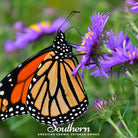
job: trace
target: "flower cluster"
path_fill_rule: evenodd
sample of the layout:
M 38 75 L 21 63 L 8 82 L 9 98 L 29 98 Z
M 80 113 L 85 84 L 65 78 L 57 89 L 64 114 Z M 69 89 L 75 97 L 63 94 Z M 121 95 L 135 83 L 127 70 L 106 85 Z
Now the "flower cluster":
M 58 31 L 58 29 L 65 19 L 62 17 L 60 17 L 56 20 L 55 20 L 51 25 L 49 21 L 43 21 L 36 24 L 34 24 L 27 28 L 22 21 L 20 21 L 14 24 L 14 29 L 17 30 L 16 39 L 15 41 L 7 40 L 4 44 L 4 49 L 6 52 L 10 52 L 24 47 L 31 42 L 35 40 L 42 35 L 47 34 L 49 34 L 54 33 Z M 68 22 L 62 27 L 63 31 L 69 24 Z
M 125 5 L 126 5 L 125 8 L 125 12 L 128 13 L 129 13 L 129 11 L 133 12 L 134 13 L 138 12 L 138 2 L 135 1 L 137 0 L 126 0 Z
M 99 11 L 98 15 L 96 12 L 94 12 L 91 18 L 91 23 L 93 24 L 89 27 L 88 28 L 88 33 L 84 35 L 86 36 L 81 38 L 83 39 L 83 42 L 81 46 L 75 46 L 76 48 L 76 50 L 81 51 L 83 53 L 85 53 L 82 57 L 81 61 L 77 67 L 73 72 L 73 76 L 75 76 L 78 70 L 81 68 L 81 75 L 83 78 L 83 69 L 86 65 L 90 64 L 97 63 L 97 57 L 99 56 L 97 56 L 99 52 L 100 46 L 103 44 L 102 37 L 104 37 L 103 32 L 105 25 L 109 17 L 109 13 L 102 13 L 101 15 Z
M 110 110 L 115 111 L 119 110 L 124 106 L 126 105 L 126 98 L 121 96 L 119 93 L 117 93 L 114 95 L 107 96 L 109 97 L 105 100 L 99 98 L 98 100 L 93 101 L 92 105 L 98 112 L 104 110 L 105 111 Z M 106 109 L 108 110 L 105 110 Z
M 102 13 L 102 14 L 94 12 L 91 18 L 92 26 L 91 25 L 89 29 L 88 27 L 88 32 L 83 38 L 82 36 L 83 41 L 81 45 L 82 46 L 75 46 L 77 51 L 81 51 L 83 54 L 82 58 L 79 64 L 75 69 L 71 75 L 75 76 L 77 72 L 81 67 L 81 75 L 83 78 L 83 70 L 85 66 L 87 70 L 92 70 L 92 73 L 89 75 L 94 75 L 95 77 L 100 76 L 104 77 L 109 78 L 110 75 L 114 66 L 118 65 L 124 67 L 122 68 L 126 69 L 127 65 L 131 65 L 136 63 L 138 60 L 138 47 L 137 49 L 138 44 L 133 45 L 130 39 L 126 33 L 124 34 L 122 29 L 115 35 L 112 29 L 109 31 L 103 31 L 106 23 L 109 17 L 109 13 Z M 116 76 L 117 74 L 118 76 L 118 71 L 114 71 Z M 138 36 L 138 35 L 134 34 L 134 35 L 137 40 Z
M 93 102 L 94 108 L 98 110 L 100 110 L 104 108 L 105 105 L 106 107 L 107 101 L 104 100 L 99 98 L 99 99 Z

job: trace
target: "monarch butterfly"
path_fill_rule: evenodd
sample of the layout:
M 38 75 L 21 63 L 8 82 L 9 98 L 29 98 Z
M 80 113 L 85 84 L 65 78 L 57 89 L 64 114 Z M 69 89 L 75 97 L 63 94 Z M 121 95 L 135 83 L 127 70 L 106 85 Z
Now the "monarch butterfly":
M 83 86 L 80 78 L 78 74 L 74 77 L 71 75 L 73 70 L 75 69 L 75 61 L 76 57 L 72 54 L 72 47 L 70 43 L 65 40 L 65 34 L 59 29 L 53 43 L 50 47 L 44 49 L 26 60 L 6 76 L 0 83 L 0 122 L 10 117 L 18 115 L 30 114 L 30 115 L 41 123 L 49 125 L 54 125 L 58 126 L 66 124 L 75 120 L 85 112 L 88 107 L 88 99 Z

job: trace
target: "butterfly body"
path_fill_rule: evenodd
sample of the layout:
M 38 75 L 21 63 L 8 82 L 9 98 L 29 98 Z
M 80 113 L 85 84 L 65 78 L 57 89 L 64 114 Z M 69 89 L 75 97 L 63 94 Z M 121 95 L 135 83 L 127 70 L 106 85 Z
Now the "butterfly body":
M 65 36 L 63 32 L 59 31 L 51 46 L 39 52 L 30 58 L 25 61 L 16 68 L 3 79 L 0 84 L 0 122 L 8 118 L 16 115 L 29 114 L 41 123 L 50 125 L 54 125 L 59 126 L 73 121 L 84 113 L 88 107 L 88 99 L 79 76 L 77 73 L 76 77 L 72 77 L 72 72 L 75 68 L 74 56 L 72 52 L 72 48 L 69 42 L 65 41 Z

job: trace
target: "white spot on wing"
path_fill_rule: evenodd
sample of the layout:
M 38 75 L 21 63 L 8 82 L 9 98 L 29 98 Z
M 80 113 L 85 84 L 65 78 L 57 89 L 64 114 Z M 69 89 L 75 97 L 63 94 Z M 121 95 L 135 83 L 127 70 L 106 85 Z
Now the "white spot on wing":
M 25 114 L 27 112 L 23 112 L 20 114 Z
M 55 55 L 55 59 L 58 59 L 60 57 L 56 56 Z
M 72 112 L 75 112 L 77 110 L 73 109 L 72 108 Z
M 24 110 L 24 107 L 21 107 L 20 109 L 21 111 Z
M 32 87 L 32 84 L 30 83 L 29 89 L 33 88 Z
M 35 112 L 37 110 L 33 109 L 31 110 Z
M 10 116 L 13 116 L 14 114 L 15 113 L 11 113 Z
M 10 77 L 9 82 L 12 82 L 12 78 L 11 79 Z
M 9 112 L 12 112 L 13 110 L 12 106 L 9 110 Z
M 11 75 L 12 74 L 8 74 L 7 77 L 10 77 Z
M 19 105 L 17 105 L 16 107 L 18 110 L 19 106 Z
M 87 102 L 87 100 L 84 100 L 84 102 Z
M 79 110 L 80 110 L 80 107 L 76 108 Z
M 4 91 L 0 91 L 0 95 L 4 95 Z
M 5 115 L 3 114 L 0 115 L 1 117 Z
M 32 98 L 29 96 L 31 95 L 26 96 L 28 97 L 28 99 Z
M 23 65 L 21 64 L 17 67 L 19 68 Z
M 14 112 L 17 114 L 19 114 L 19 111 Z
M 66 119 L 68 117 L 66 116 L 63 118 Z
M 4 118 L 3 116 L 2 120 L 6 119 Z
M 32 109 L 29 105 L 29 109 L 31 112 Z
M 79 115 L 80 114 L 83 112 L 79 111 Z
M 38 68 L 39 68 L 43 65 L 41 63 Z
M 36 78 L 33 78 L 33 82 L 36 82 Z
M 60 39 L 61 42 L 64 42 L 62 41 L 64 40 Z
M 60 55 L 63 55 L 63 53 L 60 53 Z
M 4 84 L 0 83 L 0 87 L 4 86 L 2 85 Z
M 78 113 L 75 113 L 75 116 L 78 116 Z

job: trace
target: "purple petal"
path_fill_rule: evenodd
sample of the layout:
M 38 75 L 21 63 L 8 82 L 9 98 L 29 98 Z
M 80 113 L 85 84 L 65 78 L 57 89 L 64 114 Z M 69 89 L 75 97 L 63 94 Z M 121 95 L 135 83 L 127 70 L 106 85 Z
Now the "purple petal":
M 93 104 L 94 108 L 99 110 L 102 109 L 103 109 L 103 108 L 107 103 L 108 102 L 99 98 L 98 100 L 93 102 Z
M 8 41 L 4 43 L 4 48 L 6 52 L 8 52 L 16 50 L 20 48 L 23 48 L 24 47 L 31 42 L 35 40 L 40 36 L 44 34 L 47 34 L 57 32 L 60 26 L 65 20 L 65 19 L 61 17 L 56 20 L 49 26 L 49 23 L 47 21 L 43 22 L 40 22 L 29 27 L 30 28 L 25 28 L 24 26 L 23 31 L 24 33 L 17 32 L 16 36 L 16 40 L 14 42 L 12 41 Z M 64 30 L 69 24 L 67 20 L 66 25 L 65 23 L 62 27 L 62 30 Z M 19 27 L 23 26 L 24 25 L 20 22 L 17 23 L 19 24 L 14 24 Z
M 23 21 L 18 21 L 14 23 L 13 27 L 15 31 L 24 32 L 25 25 Z
M 4 43 L 4 47 L 5 51 L 10 52 L 14 50 L 14 42 L 10 40 L 8 40 Z
M 136 12 L 138 12 L 138 2 L 134 4 L 132 8 L 131 6 L 131 11 L 135 13 Z

